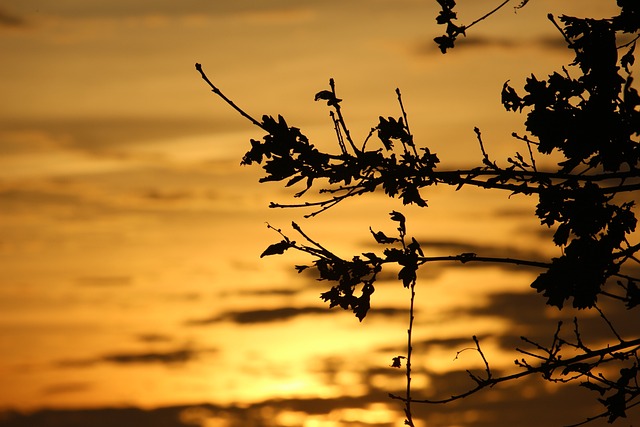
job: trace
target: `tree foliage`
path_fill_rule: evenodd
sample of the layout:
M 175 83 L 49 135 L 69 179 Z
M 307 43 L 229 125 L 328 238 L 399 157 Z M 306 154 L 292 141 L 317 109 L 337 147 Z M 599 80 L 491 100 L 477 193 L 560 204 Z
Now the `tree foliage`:
M 289 125 L 282 116 L 254 119 L 229 100 L 210 82 L 199 64 L 195 66 L 214 92 L 267 134 L 260 140 L 251 139 L 251 147 L 242 160 L 243 165 L 261 164 L 265 174 L 259 182 L 278 181 L 287 186 L 304 185 L 295 196 L 301 198 L 314 188 L 325 198 L 293 204 L 270 203 L 273 208 L 308 208 L 312 217 L 352 197 L 380 191 L 405 203 L 427 208 L 427 188 L 436 185 L 477 187 L 538 198 L 535 213 L 542 225 L 553 228 L 553 243 L 561 249 L 561 255 L 546 261 L 488 257 L 473 252 L 427 258 L 417 240 L 407 235 L 407 220 L 401 212 L 392 211 L 389 218 L 396 226 L 395 234 L 369 229 L 380 251 L 363 253 L 347 259 L 338 256 L 306 234 L 296 223 L 291 224 L 304 243 L 298 243 L 276 228 L 282 240 L 268 247 L 261 256 L 280 254 L 292 249 L 311 255 L 312 263 L 295 267 L 299 272 L 314 267 L 320 280 L 328 282 L 328 288 L 320 297 L 330 306 L 352 311 L 361 322 L 367 316 L 378 275 L 388 265 L 398 265 L 397 279 L 412 292 L 407 354 L 394 358 L 392 366 L 399 367 L 404 362 L 407 373 L 407 395 L 391 396 L 404 402 L 408 425 L 412 425 L 411 403 L 440 403 L 459 399 L 499 383 L 538 373 L 549 382 L 574 382 L 594 392 L 604 411 L 584 421 L 606 416 L 610 423 L 624 417 L 629 409 L 640 404 L 638 377 L 640 337 L 623 339 L 598 305 L 605 298 L 618 304 L 618 310 L 637 311 L 640 301 L 638 243 L 630 241 L 637 225 L 634 200 L 640 189 L 640 100 L 631 70 L 637 40 L 640 36 L 640 1 L 617 0 L 619 14 L 607 19 L 548 16 L 574 55 L 574 62 L 544 78 L 530 74 L 521 90 L 514 89 L 508 81 L 504 83 L 501 100 L 506 111 L 525 114 L 526 135 L 512 134 L 515 141 L 527 150 L 506 159 L 507 165 L 501 165 L 487 154 L 480 129 L 474 129 L 483 156 L 481 163 L 469 169 L 440 170 L 438 156 L 427 147 L 418 146 L 411 131 L 400 91 L 396 90 L 400 113 L 395 117 L 381 117 L 361 144 L 353 140 L 343 116 L 334 81 L 315 95 L 315 101 L 327 102 L 339 149 L 332 153 L 318 150 L 298 128 Z M 524 339 L 533 349 L 520 351 L 525 357 L 516 361 L 519 372 L 508 376 L 494 376 L 476 337 L 472 337 L 487 369 L 483 376 L 468 373 L 477 386 L 454 396 L 430 402 L 411 398 L 411 340 L 414 291 L 420 267 L 429 262 L 461 262 L 502 263 L 539 268 L 540 273 L 530 286 L 544 298 L 547 304 L 561 310 L 569 304 L 579 310 L 596 310 L 609 326 L 616 340 L 595 348 L 582 342 L 577 318 L 569 338 L 564 337 L 560 324 L 549 347 Z M 434 39 L 443 54 L 454 47 L 458 37 L 505 5 L 508 0 L 467 26 L 456 24 L 455 0 L 436 0 L 441 8 L 435 23 L 445 26 L 445 34 Z M 555 168 L 540 169 L 540 158 L 554 154 L 563 157 Z M 562 355 L 568 348 L 574 352 L 570 358 Z M 519 10 L 529 2 L 525 0 L 515 5 Z M 611 369 L 597 370 L 605 365 Z

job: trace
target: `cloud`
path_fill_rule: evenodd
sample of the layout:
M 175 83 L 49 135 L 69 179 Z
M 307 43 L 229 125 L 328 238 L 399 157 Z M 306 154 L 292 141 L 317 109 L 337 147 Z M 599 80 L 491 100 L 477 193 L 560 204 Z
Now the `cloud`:
M 536 48 L 561 51 L 567 49 L 567 42 L 560 36 L 542 36 L 532 39 L 521 39 L 484 36 L 471 34 L 467 37 L 460 37 L 456 40 L 455 49 L 460 50 L 465 50 L 491 48 L 495 48 L 507 50 L 513 50 L 527 48 Z M 413 52 L 419 56 L 428 55 L 441 54 L 437 44 L 431 40 L 418 42 L 414 44 Z
M 128 286 L 132 284 L 133 278 L 129 276 L 87 276 L 85 277 L 80 277 L 76 279 L 76 283 L 81 286 L 109 287 L 114 287 Z
M 322 315 L 327 314 L 329 310 L 318 307 L 304 307 L 300 308 L 288 307 L 283 308 L 251 310 L 247 311 L 230 311 L 218 316 L 207 318 L 187 321 L 187 325 L 204 325 L 216 323 L 224 321 L 229 321 L 240 324 L 263 323 L 269 322 L 284 321 L 300 316 L 307 315 Z
M 40 141 L 44 135 L 48 136 L 49 145 L 57 144 L 58 147 L 75 149 L 87 153 L 101 153 L 114 152 L 135 144 L 154 143 L 158 141 L 244 129 L 238 119 L 237 123 L 231 120 L 217 120 L 213 118 L 201 119 L 187 119 L 163 117 L 149 118 L 109 117 L 100 118 L 64 119 L 49 120 L 45 119 L 0 120 L 0 127 L 3 133 L 29 136 Z M 15 145 L 24 141 L 19 140 Z
M 70 382 L 66 383 L 61 383 L 52 385 L 44 388 L 41 392 L 45 395 L 53 395 L 71 393 L 83 392 L 91 388 L 90 383 L 82 382 Z
M 292 296 L 297 294 L 301 292 L 301 290 L 289 288 L 276 288 L 272 289 L 268 289 L 246 290 L 242 290 L 238 292 L 239 295 L 248 296 Z
M 403 420 L 402 403 L 389 398 L 388 391 L 403 395 L 403 390 L 373 389 L 363 396 L 340 396 L 333 398 L 281 398 L 239 405 L 196 404 L 192 405 L 179 405 L 145 409 L 135 407 L 82 409 L 49 409 L 26 413 L 6 411 L 2 414 L 4 425 L 15 427 L 62 427 L 77 426 L 110 427 L 116 425 L 123 427 L 135 427 L 143 425 L 160 425 L 168 427 L 190 427 L 197 420 L 199 425 L 222 425 L 226 427 L 257 426 L 285 426 L 277 421 L 294 415 L 309 420 L 344 425 L 356 423 L 378 408 L 395 421 L 372 420 L 360 423 L 369 427 L 393 427 Z M 543 425 L 557 426 L 571 424 L 582 421 L 587 417 L 601 412 L 602 408 L 591 393 L 574 385 L 554 385 L 558 393 L 549 393 L 543 381 L 538 378 L 530 377 L 508 386 L 498 386 L 452 404 L 436 405 L 413 404 L 412 409 L 415 419 L 420 421 L 422 425 L 452 425 L 480 427 L 537 427 Z M 465 371 L 458 371 L 439 375 L 432 375 L 430 387 L 424 390 L 414 389 L 414 397 L 418 399 L 435 395 L 446 397 L 463 389 L 472 382 Z M 640 419 L 638 408 L 628 410 L 624 425 L 635 425 Z
M 19 16 L 7 11 L 4 8 L 0 8 L 0 27 L 7 27 L 12 28 L 21 27 L 25 27 L 27 24 L 26 20 Z
M 578 325 L 582 338 L 587 345 L 600 346 L 607 342 L 615 344 L 617 340 L 608 323 L 594 310 L 578 310 L 568 306 L 561 311 L 546 305 L 546 299 L 541 295 L 531 290 L 525 293 L 507 292 L 489 294 L 485 304 L 469 308 L 462 312 L 458 308 L 450 313 L 451 317 L 463 315 L 470 318 L 491 317 L 500 319 L 510 327 L 504 334 L 495 337 L 502 348 L 512 351 L 516 348 L 524 348 L 532 346 L 524 341 L 522 336 L 536 343 L 548 343 L 556 331 L 559 322 L 563 322 L 560 336 L 569 341 L 575 341 L 575 328 L 574 319 L 577 319 Z M 604 297 L 597 303 L 611 324 L 622 337 L 637 337 L 637 331 L 635 327 L 634 312 L 623 308 L 620 302 Z
M 225 321 L 229 321 L 239 324 L 265 323 L 290 320 L 296 317 L 310 315 L 333 315 L 338 308 L 333 310 L 326 307 L 282 307 L 284 308 L 251 310 L 245 311 L 230 311 L 219 315 L 201 319 L 190 320 L 186 322 L 187 325 L 198 326 L 213 324 Z M 390 307 L 374 307 L 369 312 L 367 316 L 394 316 L 400 314 L 406 314 L 406 310 Z
M 198 352 L 190 349 L 179 349 L 174 351 L 160 352 L 134 353 L 117 353 L 103 356 L 100 360 L 117 364 L 147 364 L 152 363 L 167 364 L 184 363 L 197 357 Z
M 136 339 L 140 341 L 140 342 L 149 343 L 168 342 L 172 340 L 170 336 L 161 334 L 153 333 L 150 333 L 146 334 L 140 334 L 136 336 Z
M 172 365 L 185 363 L 197 359 L 203 353 L 208 353 L 215 350 L 196 350 L 189 347 L 183 347 L 172 350 L 164 351 L 134 352 L 123 352 L 106 354 L 95 358 L 67 360 L 58 361 L 56 366 L 63 367 L 87 367 L 102 363 L 108 363 L 120 365 L 151 364 Z
M 312 9 L 306 8 L 291 7 L 291 8 L 257 10 L 249 10 L 239 13 L 238 16 L 240 20 L 249 24 L 267 24 L 272 25 L 295 24 L 299 24 L 310 21 L 314 18 L 315 14 Z

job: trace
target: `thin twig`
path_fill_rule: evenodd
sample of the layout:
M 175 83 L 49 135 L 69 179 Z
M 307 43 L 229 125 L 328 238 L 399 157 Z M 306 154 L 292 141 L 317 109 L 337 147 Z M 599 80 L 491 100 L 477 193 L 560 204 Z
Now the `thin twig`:
M 537 373 L 542 373 L 553 370 L 597 357 L 601 358 L 606 355 L 610 355 L 621 350 L 625 350 L 637 347 L 630 351 L 636 351 L 640 346 L 640 338 L 626 342 L 613 346 L 604 348 L 570 358 L 566 359 L 556 359 L 549 363 L 543 363 L 538 366 L 534 366 L 528 365 L 525 370 L 507 376 L 492 378 L 476 385 L 473 389 L 467 390 L 466 392 L 443 399 L 438 400 L 420 399 L 413 399 L 412 402 L 417 403 L 442 404 L 461 399 L 471 395 L 487 387 L 491 387 L 501 383 L 514 380 Z M 393 399 L 404 400 L 404 398 L 396 395 L 388 394 Z
M 594 304 L 594 308 L 597 310 L 601 317 L 607 324 L 609 328 L 611 331 L 622 344 L 624 341 L 615 329 L 612 324 L 605 315 L 603 311 L 599 308 L 597 304 Z
M 554 16 L 550 13 L 546 16 L 553 24 L 556 28 L 560 32 L 567 43 L 569 48 L 573 48 L 573 44 L 564 31 L 555 20 Z
M 411 410 L 411 367 L 412 345 L 412 334 L 414 319 L 414 310 L 415 290 L 416 280 L 414 279 L 411 284 L 410 288 L 411 294 L 410 299 L 409 322 L 407 333 L 407 350 L 406 373 L 406 389 L 405 412 L 407 418 L 406 423 L 409 427 L 414 427 Z
M 195 65 L 196 70 L 200 73 L 202 78 L 211 88 L 214 93 L 225 101 L 229 105 L 251 122 L 256 126 L 266 131 L 267 131 L 263 124 L 259 122 L 239 107 L 232 101 L 228 98 L 209 80 L 202 68 L 201 64 L 197 63 Z
M 334 105 L 335 110 L 338 116 L 338 120 L 344 132 L 348 142 L 349 142 L 356 155 L 358 155 L 360 152 L 355 145 L 351 137 L 350 132 L 347 126 L 341 111 L 341 107 L 337 101 Z M 333 77 L 330 80 L 330 86 L 335 99 L 337 99 L 335 87 L 335 83 Z
M 408 117 L 403 104 L 402 97 L 401 93 L 399 88 L 396 88 L 396 93 L 397 97 L 403 116 L 404 120 L 404 124 L 408 134 L 411 139 L 411 144 L 412 150 L 415 156 L 418 157 L 418 154 L 415 145 L 413 141 L 413 136 L 410 130 L 409 126 Z
M 466 29 L 470 28 L 476 24 L 487 18 L 496 12 L 511 1 L 512 0 L 505 0 L 505 1 L 494 9 L 483 16 L 477 19 L 470 24 L 464 27 Z
M 336 136 L 339 146 L 343 155 L 348 155 L 340 127 L 338 120 L 337 120 L 333 111 L 330 111 L 330 116 L 333 123 Z

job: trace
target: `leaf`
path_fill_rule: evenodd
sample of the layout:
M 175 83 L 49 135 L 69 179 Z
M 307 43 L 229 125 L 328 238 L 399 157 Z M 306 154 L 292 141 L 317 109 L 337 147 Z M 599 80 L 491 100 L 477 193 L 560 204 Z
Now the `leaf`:
M 628 309 L 631 309 L 640 304 L 640 290 L 637 285 L 635 281 L 629 280 L 627 286 L 626 304 L 625 304 Z
M 424 257 L 424 254 L 422 250 L 418 241 L 413 237 L 412 238 L 412 243 L 408 245 L 408 249 L 412 251 L 413 252 L 417 252 L 420 256 Z
M 501 101 L 504 107 L 508 111 L 515 111 L 519 109 L 521 111 L 524 105 L 523 100 L 521 99 L 513 88 L 509 86 L 509 79 L 503 85 L 501 96 Z
M 370 252 L 361 254 L 375 264 L 380 264 L 382 261 L 383 260 L 374 253 Z
M 285 186 L 285 187 L 289 187 L 302 180 L 303 178 L 304 180 L 304 176 L 300 175 L 296 176 L 295 176 L 289 180 Z
M 392 211 L 390 214 L 391 220 L 398 222 L 399 222 L 399 229 L 403 234 L 406 230 L 405 225 L 406 220 L 403 214 L 400 213 L 396 211 Z
M 396 368 L 401 368 L 401 359 L 405 359 L 407 357 L 403 356 L 397 356 L 392 358 L 392 363 L 391 367 Z
M 434 38 L 434 40 L 443 54 L 445 54 L 447 50 L 454 47 L 454 42 L 455 38 L 449 37 L 444 35 Z
M 417 277 L 415 268 L 411 266 L 405 266 L 399 271 L 398 275 L 398 279 L 402 281 L 405 288 L 409 288 L 410 285 L 415 281 Z
M 629 50 L 621 59 L 621 64 L 624 68 L 627 73 L 630 73 L 629 67 L 633 65 L 635 60 L 633 53 L 635 49 L 636 43 L 634 42 Z
M 327 105 L 332 106 L 337 106 L 339 102 L 343 101 L 342 100 L 337 98 L 333 92 L 328 90 L 323 90 L 315 94 L 314 100 L 317 101 L 321 100 L 325 100 L 327 101 Z
M 321 100 L 330 100 L 335 98 L 334 93 L 328 90 L 323 90 L 315 94 L 314 100 L 316 101 Z
M 571 230 L 570 226 L 566 223 L 561 223 L 556 231 L 553 236 L 554 243 L 558 246 L 562 246 L 566 244 L 568 240 Z
M 567 375 L 573 372 L 584 374 L 588 373 L 591 369 L 591 365 L 587 363 L 575 363 L 573 364 L 568 366 L 562 371 L 562 375 Z
M 581 386 L 591 390 L 596 391 L 602 396 L 607 390 L 607 389 L 596 384 L 589 382 L 583 382 L 579 384 Z
M 374 237 L 377 243 L 384 244 L 390 244 L 395 242 L 399 240 L 396 238 L 392 238 L 388 237 L 382 232 L 374 232 L 370 226 L 370 231 Z
M 367 294 L 363 294 L 361 297 L 357 298 L 357 303 L 352 305 L 352 310 L 356 317 L 357 317 L 361 323 L 366 316 L 370 307 L 370 296 Z
M 267 256 L 279 254 L 283 254 L 286 250 L 293 246 L 294 242 L 289 242 L 283 239 L 281 242 L 270 245 L 260 256 L 260 258 Z

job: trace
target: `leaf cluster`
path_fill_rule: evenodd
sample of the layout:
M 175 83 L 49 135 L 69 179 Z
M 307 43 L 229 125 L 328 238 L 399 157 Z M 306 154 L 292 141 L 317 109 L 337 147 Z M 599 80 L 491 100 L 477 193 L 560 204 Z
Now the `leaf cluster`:
M 270 116 L 263 116 L 260 127 L 268 132 L 261 141 L 251 139 L 251 149 L 244 155 L 241 165 L 262 164 L 266 174 L 259 182 L 287 180 L 286 186 L 291 186 L 300 181 L 306 181 L 306 188 L 295 195 L 300 198 L 318 179 L 330 185 L 319 192 L 335 195 L 329 199 L 314 205 L 331 206 L 347 197 L 375 191 L 379 186 L 391 197 L 400 196 L 405 204 L 414 203 L 425 208 L 427 204 L 417 189 L 435 182 L 429 177 L 439 161 L 438 157 L 425 147 L 417 151 L 405 118 L 381 117 L 360 149 L 354 146 L 349 152 L 342 136 L 348 129 L 341 118 L 337 119 L 334 113 L 340 113 L 340 99 L 336 98 L 333 91 L 325 90 L 316 93 L 315 100 L 326 100 L 328 105 L 333 108 L 332 117 L 336 129 L 340 152 L 333 154 L 320 152 L 298 128 L 289 126 L 281 115 L 277 120 Z M 375 149 L 367 149 L 367 143 L 375 131 L 382 147 Z M 395 143 L 400 143 L 403 153 L 394 153 Z
M 417 280 L 417 271 L 419 266 L 423 261 L 424 254 L 417 240 L 413 237 L 409 243 L 406 237 L 406 219 L 401 213 L 394 211 L 390 213 L 391 220 L 397 222 L 398 237 L 389 237 L 383 232 L 370 230 L 373 237 L 378 244 L 387 246 L 380 255 L 373 252 L 369 252 L 353 257 L 349 260 L 338 256 L 310 238 L 296 223 L 292 223 L 292 227 L 306 240 L 308 244 L 298 244 L 283 234 L 280 229 L 274 229 L 282 236 L 282 240 L 267 247 L 260 257 L 281 254 L 290 249 L 300 251 L 311 255 L 314 259 L 311 265 L 298 265 L 295 269 L 300 273 L 311 268 L 317 271 L 317 280 L 332 282 L 331 289 L 320 294 L 320 298 L 324 301 L 329 303 L 330 308 L 339 307 L 345 310 L 351 310 L 360 321 L 365 318 L 371 306 L 370 299 L 375 290 L 374 284 L 378 275 L 382 270 L 384 264 L 397 264 L 401 267 L 397 276 L 406 289 Z

